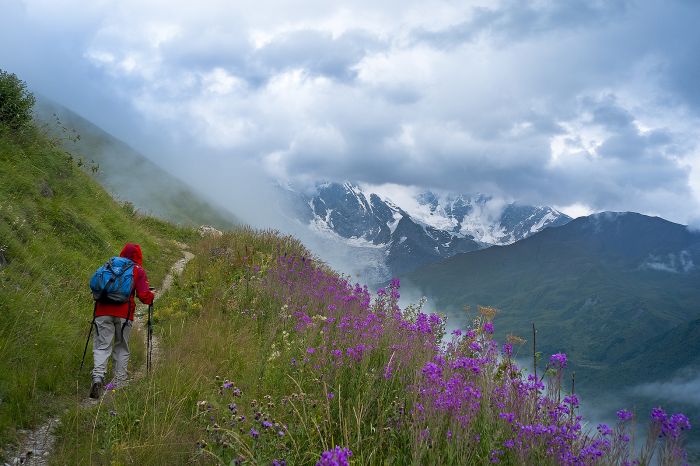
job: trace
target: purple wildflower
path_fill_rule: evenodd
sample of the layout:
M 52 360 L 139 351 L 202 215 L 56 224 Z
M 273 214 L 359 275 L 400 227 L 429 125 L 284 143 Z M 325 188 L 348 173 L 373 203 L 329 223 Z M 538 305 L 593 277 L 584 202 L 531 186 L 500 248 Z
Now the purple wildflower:
M 555 353 L 557 354 L 553 354 L 550 358 L 550 363 L 555 367 L 562 369 L 566 367 L 567 363 L 567 357 L 565 353 Z
M 350 449 L 338 446 L 337 445 L 334 449 L 323 452 L 319 460 L 316 464 L 316 466 L 349 466 L 349 459 L 352 455 L 352 451 Z
M 485 322 L 483 326 L 483 332 L 487 334 L 493 334 L 494 332 L 494 326 L 492 322 Z
M 512 356 L 513 352 L 513 348 L 512 344 L 508 343 L 505 343 L 503 346 L 503 354 L 507 355 L 508 356 Z
M 666 421 L 667 417 L 667 415 L 664 410 L 659 407 L 657 407 L 652 409 L 651 414 L 651 418 L 653 421 L 660 422 L 662 423 Z
M 259 436 L 259 431 L 258 431 L 253 428 L 251 428 L 249 434 L 250 432 L 251 437 L 254 437 L 252 438 L 257 439 Z
M 384 377 L 387 381 L 388 380 L 392 377 L 393 371 L 393 369 L 391 365 L 389 364 L 388 363 L 385 367 L 384 373 Z
M 620 421 L 625 421 L 629 420 L 633 417 L 632 413 L 625 409 L 621 409 L 617 411 L 617 416 Z
M 681 413 L 677 413 L 670 416 L 662 425 L 662 434 L 670 437 L 676 439 L 680 436 L 681 431 L 690 429 L 691 425 L 688 419 L 685 415 Z
M 597 427 L 598 432 L 602 435 L 605 436 L 611 435 L 613 432 L 611 428 L 606 424 L 599 424 Z
M 442 377 L 442 368 L 433 362 L 429 362 L 424 365 L 422 372 L 427 378 L 432 379 L 437 379 Z
M 568 396 L 567 396 L 563 399 L 564 403 L 574 408 L 580 407 L 579 406 L 580 402 L 577 395 L 576 394 L 572 394 Z

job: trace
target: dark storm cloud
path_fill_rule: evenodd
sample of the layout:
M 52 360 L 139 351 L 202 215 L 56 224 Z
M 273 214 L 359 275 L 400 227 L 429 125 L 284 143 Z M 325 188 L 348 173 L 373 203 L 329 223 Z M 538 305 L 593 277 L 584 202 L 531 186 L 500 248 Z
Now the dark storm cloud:
M 556 31 L 568 31 L 598 25 L 605 22 L 613 21 L 624 12 L 629 1 L 625 0 L 603 1 L 578 0 L 542 2 L 537 3 L 513 0 L 500 3 L 497 7 L 478 7 L 473 9 L 469 19 L 441 30 L 418 30 L 414 32 L 416 40 L 425 41 L 439 47 L 453 47 L 476 39 L 483 35 L 487 35 L 506 45 L 512 42 L 535 35 L 539 35 Z
M 259 87 L 267 83 L 269 79 L 287 70 L 302 69 L 309 73 L 343 81 L 350 81 L 355 78 L 356 72 L 353 68 L 366 54 L 384 47 L 379 39 L 365 31 L 348 31 L 335 37 L 327 31 L 311 30 L 299 30 L 291 31 L 275 36 L 269 43 L 257 48 L 242 36 L 231 32 L 206 30 L 202 34 L 182 36 L 168 43 L 162 48 L 162 52 L 167 61 L 174 67 L 205 71 L 214 67 L 222 67 L 244 80 L 253 87 Z
M 673 137 L 667 129 L 655 129 L 644 133 L 635 125 L 633 116 L 626 110 L 617 105 L 613 98 L 609 97 L 592 105 L 592 122 L 600 126 L 605 130 L 611 133 L 597 149 L 597 153 L 602 157 L 609 158 L 628 159 L 634 163 L 639 163 L 641 159 L 649 159 L 656 164 L 671 163 L 665 155 L 673 152 Z M 684 173 L 679 168 L 678 173 Z
M 276 37 L 273 41 L 263 47 L 254 54 L 253 61 L 270 70 L 271 75 L 281 71 L 297 68 L 302 68 L 307 70 L 311 73 L 348 81 L 353 80 L 356 76 L 356 71 L 352 68 L 368 53 L 383 46 L 377 39 L 364 31 L 349 31 L 335 38 L 329 32 L 305 30 L 286 33 Z

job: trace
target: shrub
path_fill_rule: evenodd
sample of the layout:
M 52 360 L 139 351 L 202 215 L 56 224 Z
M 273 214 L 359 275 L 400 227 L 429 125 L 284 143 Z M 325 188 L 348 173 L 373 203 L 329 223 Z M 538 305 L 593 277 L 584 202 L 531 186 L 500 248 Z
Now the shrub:
M 18 78 L 15 74 L 0 70 L 0 124 L 5 125 L 14 130 L 20 129 L 26 126 L 32 122 L 32 110 L 35 103 L 35 98 L 33 94 L 27 90 L 26 83 Z

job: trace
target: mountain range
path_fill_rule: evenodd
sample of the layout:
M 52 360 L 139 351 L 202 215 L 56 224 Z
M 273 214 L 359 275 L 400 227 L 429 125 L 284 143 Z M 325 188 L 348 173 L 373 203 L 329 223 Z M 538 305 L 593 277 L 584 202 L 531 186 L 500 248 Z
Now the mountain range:
M 546 353 L 566 352 L 579 372 L 583 386 L 620 384 L 627 387 L 645 381 L 667 379 L 680 370 L 700 366 L 700 262 L 700 233 L 660 218 L 633 213 L 606 212 L 576 219 L 560 227 L 546 229 L 530 237 L 509 245 L 493 247 L 456 256 L 418 269 L 406 276 L 406 282 L 434 300 L 438 308 L 449 310 L 455 325 L 465 325 L 470 317 L 459 310 L 466 306 L 489 305 L 501 310 L 495 321 L 502 334 L 512 333 L 530 338 L 532 323 L 536 323 L 540 350 Z
M 476 195 L 422 192 L 402 204 L 354 183 L 327 182 L 317 184 L 311 193 L 286 189 L 284 194 L 292 206 L 293 216 L 316 233 L 358 250 L 375 249 L 382 263 L 377 265 L 379 281 L 412 271 L 418 267 L 461 253 L 477 250 L 494 245 L 510 244 L 540 231 L 547 227 L 566 224 L 572 218 L 550 207 L 539 207 L 513 203 L 502 203 L 490 196 L 480 194 Z

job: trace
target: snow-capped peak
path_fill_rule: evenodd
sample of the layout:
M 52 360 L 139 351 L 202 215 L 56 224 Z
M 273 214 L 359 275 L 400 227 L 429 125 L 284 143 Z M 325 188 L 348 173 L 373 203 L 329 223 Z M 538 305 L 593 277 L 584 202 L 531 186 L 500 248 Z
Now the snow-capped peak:
M 384 248 L 388 266 L 397 272 L 407 270 L 424 263 L 492 245 L 509 244 L 531 235 L 549 226 L 563 224 L 569 221 L 569 217 L 551 208 L 522 205 L 482 194 L 471 195 L 429 191 L 395 185 L 373 186 L 331 182 L 316 185 L 315 192 L 298 195 L 303 201 L 299 216 L 315 231 L 327 237 L 332 236 L 352 247 Z

